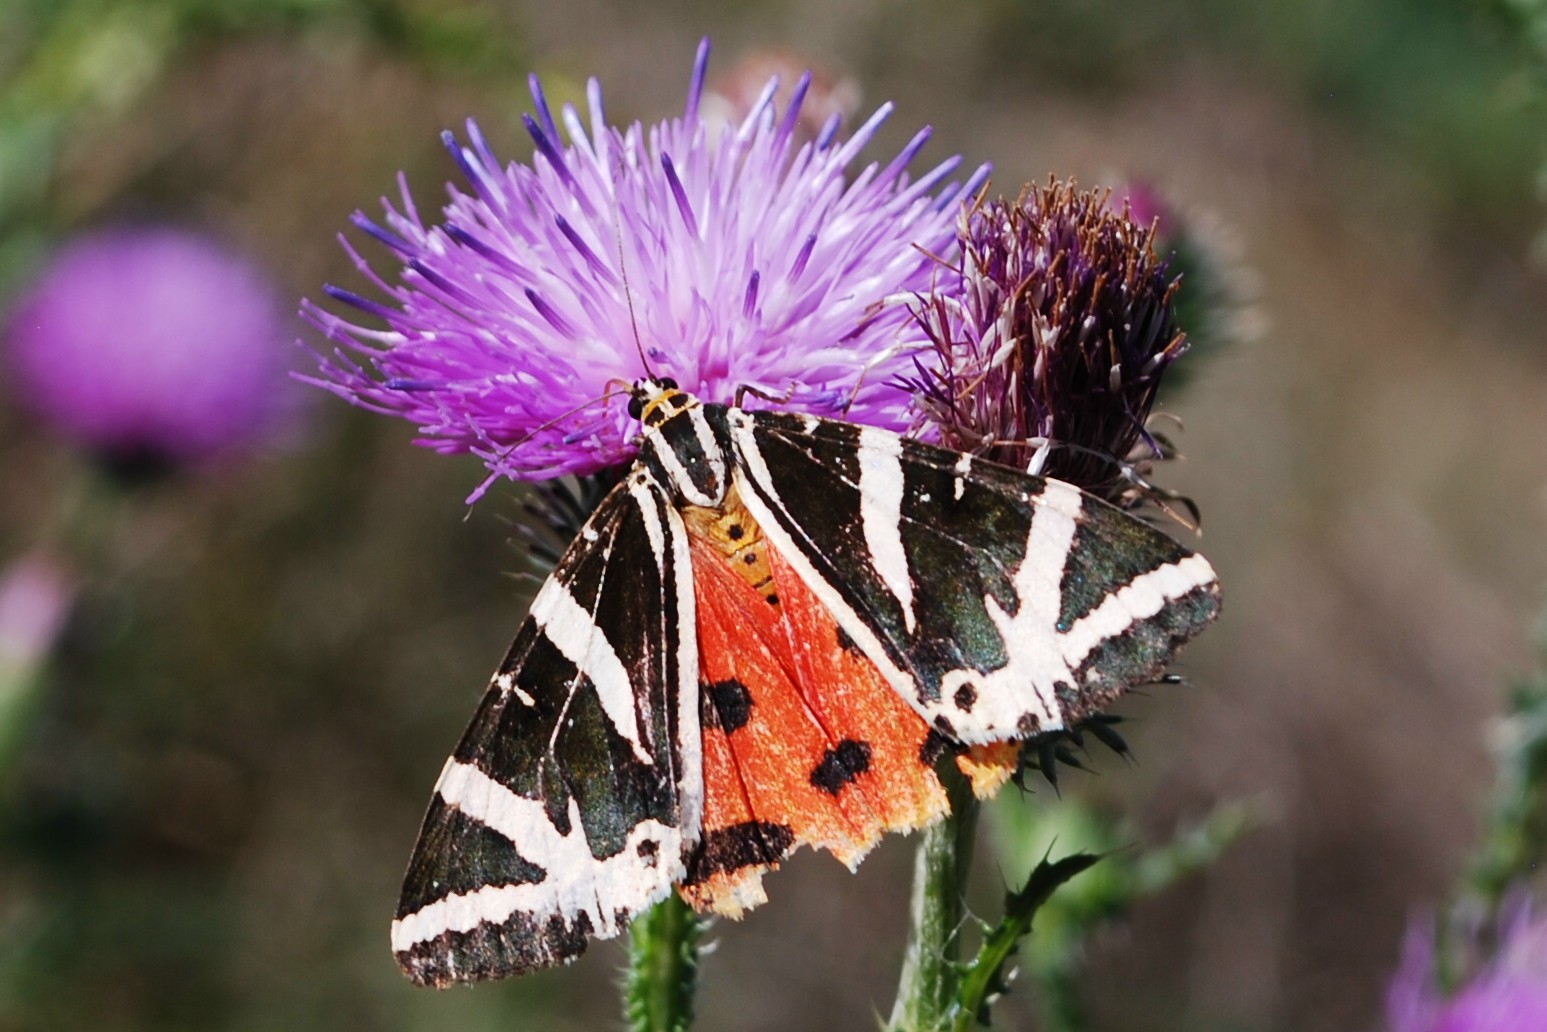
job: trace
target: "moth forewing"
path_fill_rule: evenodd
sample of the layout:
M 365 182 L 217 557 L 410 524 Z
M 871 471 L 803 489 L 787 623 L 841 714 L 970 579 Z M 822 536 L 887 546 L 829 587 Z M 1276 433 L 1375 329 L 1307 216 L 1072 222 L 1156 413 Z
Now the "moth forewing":
M 1067 726 L 1109 701 L 1117 692 L 1157 675 L 1178 647 L 1215 617 L 1218 587 L 1210 565 L 1153 527 L 1066 484 L 876 430 L 809 416 L 721 409 L 735 454 L 734 472 L 747 505 L 776 546 L 893 686 L 942 734 L 966 745 L 1021 738 Z
M 412 979 L 428 985 L 493 978 L 573 959 L 591 938 L 616 935 L 632 915 L 665 895 L 686 869 L 684 855 L 696 840 L 701 806 L 696 644 L 690 560 L 680 518 L 660 487 L 637 469 L 606 497 L 540 589 L 534 604 L 439 781 L 408 869 L 392 942 L 400 963 Z

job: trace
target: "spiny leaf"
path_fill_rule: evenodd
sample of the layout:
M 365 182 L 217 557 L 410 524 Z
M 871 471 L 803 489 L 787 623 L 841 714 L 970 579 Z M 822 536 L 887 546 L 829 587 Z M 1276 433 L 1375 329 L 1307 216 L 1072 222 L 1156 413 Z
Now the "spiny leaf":
M 1045 859 L 1037 864 L 1022 889 L 1006 894 L 1005 915 L 987 935 L 976 957 L 967 967 L 958 992 L 958 1006 L 952 1032 L 968 1032 L 976 1026 L 988 1024 L 989 1008 L 994 998 L 1006 991 L 1011 976 L 1007 968 L 1021 941 L 1030 931 L 1035 914 L 1059 887 L 1097 862 L 1101 857 L 1092 854 L 1078 853 L 1054 862 Z

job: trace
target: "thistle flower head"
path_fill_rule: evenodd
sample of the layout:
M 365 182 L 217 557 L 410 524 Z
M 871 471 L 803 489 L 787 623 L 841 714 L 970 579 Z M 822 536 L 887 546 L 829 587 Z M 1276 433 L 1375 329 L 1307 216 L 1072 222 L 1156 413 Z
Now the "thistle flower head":
M 329 287 L 326 293 L 364 314 L 346 319 L 308 303 L 303 314 L 342 348 L 322 363 L 321 385 L 358 404 L 415 421 L 427 447 L 482 456 L 494 476 L 534 479 L 595 471 L 629 459 L 636 427 L 615 384 L 648 375 L 667 376 L 707 401 L 731 402 L 743 386 L 777 397 L 783 407 L 901 429 L 909 423 L 908 394 L 896 381 L 912 362 L 899 345 L 899 333 L 911 329 L 908 311 L 886 299 L 927 289 L 936 268 L 930 253 L 950 252 L 958 201 L 977 189 L 985 169 L 961 185 L 944 185 L 958 163 L 953 157 L 912 181 L 905 170 L 929 135 L 922 130 L 894 159 L 850 174 L 856 158 L 891 109 L 884 105 L 847 140 L 839 140 L 835 118 L 808 144 L 794 134 L 809 80 L 802 77 L 782 111 L 773 105 L 774 81 L 739 126 L 712 133 L 698 110 L 708 49 L 701 47 L 682 116 L 649 128 L 609 126 L 596 82 L 589 84 L 587 114 L 566 105 L 555 119 L 535 77 L 531 81 L 535 113 L 524 120 L 536 147 L 530 164 L 500 164 L 472 122 L 464 143 L 445 137 L 467 185 L 452 188 L 439 222 L 422 219 L 404 186 L 400 206 L 386 205 L 385 226 L 357 214 L 354 224 L 390 248 L 401 269 L 384 278 L 355 258 L 384 301 Z
M 1415 923 L 1407 935 L 1400 967 L 1387 992 L 1388 1032 L 1534 1032 L 1547 1027 L 1547 915 L 1523 899 L 1509 903 L 1494 935 L 1493 950 L 1484 949 L 1481 935 L 1474 932 L 1460 944 L 1465 977 L 1458 990 L 1447 996 L 1439 991 L 1433 922 Z
M 1201 367 L 1201 360 L 1227 346 L 1252 342 L 1261 336 L 1264 317 L 1254 301 L 1260 290 L 1240 242 L 1222 220 L 1207 211 L 1189 211 L 1174 205 L 1156 186 L 1141 181 L 1131 183 L 1114 195 L 1114 207 L 1126 209 L 1129 219 L 1141 228 L 1154 230 L 1153 249 L 1164 259 L 1168 275 L 1178 280 L 1172 300 L 1178 324 L 1186 328 L 1189 360 L 1171 375 L 1185 377 Z
M 1162 454 L 1160 443 L 1145 431 L 1145 422 L 1163 372 L 1186 348 L 1186 338 L 1177 327 L 1171 304 L 1174 283 L 1151 248 L 1152 234 L 1109 207 L 1107 196 L 1053 181 L 1043 188 L 1030 188 L 1016 201 L 991 200 L 963 213 L 959 230 L 961 258 L 915 310 L 919 325 L 934 346 L 937 364 L 918 373 L 919 405 L 945 444 L 1024 468 L 1035 463 L 1036 470 L 1112 498 L 1126 488 L 1119 466 L 1141 442 L 1152 457 Z
M 274 288 L 254 266 L 207 237 L 179 229 L 158 226 L 110 229 L 67 242 L 11 308 L 3 332 L 17 398 L 60 433 L 112 461 L 159 465 L 211 459 L 248 446 L 270 431 L 283 405 L 276 402 L 288 383 L 284 362 L 286 333 Z

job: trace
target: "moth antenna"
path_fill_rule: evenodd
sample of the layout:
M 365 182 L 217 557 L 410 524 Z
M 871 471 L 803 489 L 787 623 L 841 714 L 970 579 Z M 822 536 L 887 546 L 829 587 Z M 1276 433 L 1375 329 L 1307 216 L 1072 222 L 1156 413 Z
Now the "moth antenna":
M 538 434 L 555 427 L 562 422 L 592 407 L 603 404 L 611 399 L 613 383 L 622 381 L 609 381 L 605 392 L 601 395 L 595 396 L 548 420 L 529 431 L 522 437 L 505 448 L 505 455 L 510 450 L 529 441 Z
M 622 380 L 608 380 L 607 389 L 602 395 L 591 398 L 533 428 L 517 440 L 495 450 L 494 454 L 502 461 L 511 454 L 515 449 L 529 441 L 539 434 L 594 406 L 606 403 L 612 396 L 612 391 L 615 384 L 622 384 Z M 500 475 L 496 473 L 491 473 L 477 493 L 469 501 L 464 519 L 471 518 L 472 504 Z
M 630 287 L 628 282 L 625 252 L 623 244 L 620 205 L 617 194 L 619 179 L 615 168 L 613 177 L 612 212 L 614 222 L 615 240 L 619 262 L 619 271 L 633 335 L 637 352 L 646 375 L 651 380 L 657 380 L 656 375 L 651 367 L 640 335 Z

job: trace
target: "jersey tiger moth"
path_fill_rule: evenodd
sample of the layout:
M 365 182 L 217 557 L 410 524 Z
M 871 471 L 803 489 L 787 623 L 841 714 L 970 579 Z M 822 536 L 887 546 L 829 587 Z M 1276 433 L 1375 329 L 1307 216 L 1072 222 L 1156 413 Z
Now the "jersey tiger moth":
M 665 378 L 635 383 L 629 410 L 641 422 L 640 459 L 597 508 L 544 584 L 438 782 L 407 872 L 391 944 L 411 979 L 429 986 L 502 977 L 569 960 L 674 889 L 697 909 L 734 915 L 765 900 L 760 877 L 801 844 L 828 850 L 852 867 L 886 831 L 923 827 L 948 810 L 933 764 L 948 750 L 984 796 L 1012 773 L 1020 740 L 1072 726 L 1129 688 L 1156 678 L 1179 647 L 1218 615 L 1219 590 L 1211 565 L 1139 519 L 1069 485 L 871 428 L 812 416 L 703 403 Z

